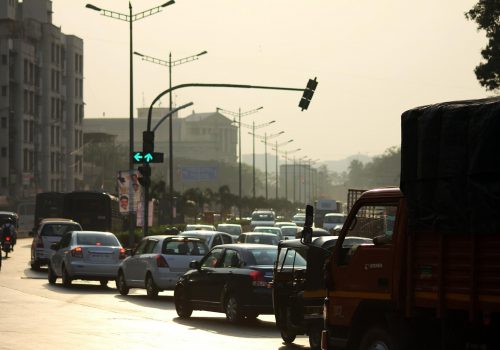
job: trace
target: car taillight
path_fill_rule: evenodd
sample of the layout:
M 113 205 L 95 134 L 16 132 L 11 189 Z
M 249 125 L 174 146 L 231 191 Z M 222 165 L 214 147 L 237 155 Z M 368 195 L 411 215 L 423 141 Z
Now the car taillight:
M 8 236 L 4 239 L 6 239 L 6 241 L 10 241 L 11 237 Z
M 83 252 L 81 247 L 77 247 L 71 250 L 71 254 L 73 257 L 82 258 L 83 258 Z
M 124 248 L 120 248 L 119 251 L 119 259 L 123 259 L 126 258 L 126 250 Z
M 37 241 L 36 247 L 39 248 L 44 248 L 44 246 L 43 241 L 40 237 Z
M 250 274 L 250 276 L 252 280 L 252 285 L 258 287 L 267 287 L 268 285 L 268 284 L 265 280 L 263 275 L 262 272 L 258 271 L 251 271 Z
M 157 265 L 157 267 L 168 268 L 169 266 L 167 262 L 163 256 L 161 255 L 157 255 L 156 259 Z

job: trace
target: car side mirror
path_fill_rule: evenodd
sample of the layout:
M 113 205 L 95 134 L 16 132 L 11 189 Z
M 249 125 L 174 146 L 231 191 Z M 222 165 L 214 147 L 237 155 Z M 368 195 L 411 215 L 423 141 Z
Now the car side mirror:
M 191 269 L 195 269 L 200 270 L 201 268 L 201 263 L 200 265 L 199 261 L 194 260 L 190 262 L 189 266 Z
M 56 243 L 52 243 L 50 247 L 51 250 L 57 251 L 59 249 L 60 245 L 57 241 Z

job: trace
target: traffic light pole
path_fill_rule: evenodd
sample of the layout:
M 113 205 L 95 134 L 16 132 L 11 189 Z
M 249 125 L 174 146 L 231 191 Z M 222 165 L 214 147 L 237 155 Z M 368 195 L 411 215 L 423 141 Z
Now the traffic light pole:
M 228 84 L 206 83 L 192 83 L 182 84 L 172 87 L 170 87 L 162 92 L 154 99 L 149 108 L 148 113 L 147 130 L 148 132 L 152 130 L 151 126 L 153 106 L 165 95 L 177 89 L 188 87 L 213 87 L 236 88 L 259 89 L 273 90 L 294 91 L 300 91 L 304 93 L 309 92 L 307 101 L 310 101 L 315 90 L 310 90 L 311 81 L 310 79 L 308 85 L 305 89 L 301 88 L 275 87 L 269 86 L 258 86 L 238 84 Z M 148 224 L 149 206 L 147 202 L 144 205 L 144 236 L 146 236 L 148 232 Z M 145 200 L 149 200 L 149 184 L 146 184 L 145 189 Z M 302 101 L 304 98 L 303 96 L 300 103 L 299 101 L 299 106 L 302 110 L 307 109 L 308 106 L 303 105 Z M 314 89 L 318 83 L 315 81 Z

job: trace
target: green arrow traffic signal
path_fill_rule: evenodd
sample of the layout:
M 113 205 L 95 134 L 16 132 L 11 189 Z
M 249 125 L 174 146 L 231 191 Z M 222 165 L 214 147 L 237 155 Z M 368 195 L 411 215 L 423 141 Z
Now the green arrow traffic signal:
M 134 153 L 133 157 L 136 162 L 141 162 L 141 161 L 143 157 L 141 152 L 138 152 Z
M 150 154 L 152 153 L 148 153 L 144 155 L 144 158 L 147 163 L 151 162 L 153 159 L 153 155 Z

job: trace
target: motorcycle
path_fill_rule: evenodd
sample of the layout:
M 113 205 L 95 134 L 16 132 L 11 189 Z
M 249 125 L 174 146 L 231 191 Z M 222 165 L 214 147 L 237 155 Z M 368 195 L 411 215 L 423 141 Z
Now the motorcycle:
M 5 257 L 8 257 L 8 253 L 10 252 L 12 247 L 11 242 L 11 237 L 5 237 L 4 242 L 2 244 L 2 249 L 5 253 Z

